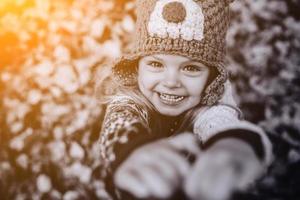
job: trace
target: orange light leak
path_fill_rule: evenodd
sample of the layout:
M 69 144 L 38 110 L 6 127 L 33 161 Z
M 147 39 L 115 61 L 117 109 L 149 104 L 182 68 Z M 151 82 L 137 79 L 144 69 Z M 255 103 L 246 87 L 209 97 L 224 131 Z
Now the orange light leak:
M 9 66 L 11 67 L 17 65 L 21 63 L 25 57 L 26 52 L 28 52 L 34 47 L 34 43 L 35 37 L 33 32 L 27 27 L 28 19 L 25 15 L 27 10 L 35 7 L 37 1 L 31 0 L 0 0 L 0 62 L 0 70 Z
M 7 68 L 11 69 L 17 67 L 22 64 L 31 51 L 36 48 L 38 44 L 47 43 L 47 36 L 49 20 L 51 19 L 51 9 L 56 6 L 63 5 L 62 7 L 65 9 L 72 4 L 73 0 L 0 0 L 0 66 L 0 70 Z

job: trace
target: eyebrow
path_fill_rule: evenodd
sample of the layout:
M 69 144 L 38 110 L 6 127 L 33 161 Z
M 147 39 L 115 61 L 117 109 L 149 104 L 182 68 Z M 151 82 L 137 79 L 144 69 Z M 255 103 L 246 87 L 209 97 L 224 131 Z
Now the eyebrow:
M 203 63 L 200 62 L 193 59 L 194 60 L 190 60 L 183 62 L 183 64 L 192 63 L 199 63 L 203 66 L 200 67 L 209 67 L 207 66 Z M 163 62 L 163 59 L 160 58 L 154 55 L 149 56 L 162 62 Z
M 152 57 L 160 61 L 164 61 L 162 59 L 153 55 L 150 57 Z
M 151 55 L 151 57 L 161 61 L 165 61 L 163 59 L 158 57 L 154 55 Z M 184 62 L 182 63 L 194 62 L 198 62 L 195 60 L 189 60 Z
M 198 65 L 202 65 L 199 67 L 208 67 L 208 66 L 201 62 L 194 60 L 191 60 L 184 62 L 184 64 L 191 63 L 197 63 Z

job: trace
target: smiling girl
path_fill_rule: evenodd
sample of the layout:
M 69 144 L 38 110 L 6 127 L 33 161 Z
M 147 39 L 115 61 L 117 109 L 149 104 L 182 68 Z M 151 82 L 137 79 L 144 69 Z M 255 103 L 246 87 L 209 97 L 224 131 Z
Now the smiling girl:
M 116 62 L 111 69 L 112 77 L 102 78 L 99 84 L 98 95 L 107 106 L 99 141 L 100 152 L 102 160 L 102 173 L 108 190 L 114 199 L 151 199 L 156 198 L 167 199 L 227 199 L 233 190 L 244 189 L 258 177 L 259 177 L 271 160 L 271 148 L 270 143 L 264 132 L 256 126 L 240 119 L 241 113 L 236 106 L 232 96 L 226 68 L 224 64 L 225 50 L 225 37 L 229 22 L 229 6 L 230 0 L 137 0 L 137 14 L 136 37 L 134 48 L 131 53 L 125 55 Z M 108 82 L 108 95 L 103 90 L 103 84 Z
M 141 92 L 153 105 L 161 114 L 169 116 L 177 116 L 194 107 L 200 103 L 202 91 L 203 91 L 207 82 L 210 72 L 208 67 L 198 62 L 188 59 L 190 58 L 174 55 L 154 54 L 156 55 L 147 56 L 143 57 L 139 62 L 138 75 L 138 85 Z

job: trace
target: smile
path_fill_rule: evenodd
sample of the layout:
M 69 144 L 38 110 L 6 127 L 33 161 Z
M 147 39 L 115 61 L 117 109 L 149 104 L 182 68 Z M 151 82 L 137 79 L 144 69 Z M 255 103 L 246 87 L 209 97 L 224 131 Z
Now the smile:
M 169 94 L 163 93 L 158 93 L 161 100 L 163 100 L 163 102 L 170 104 L 178 103 L 182 101 L 185 97 L 186 96 L 181 96 Z

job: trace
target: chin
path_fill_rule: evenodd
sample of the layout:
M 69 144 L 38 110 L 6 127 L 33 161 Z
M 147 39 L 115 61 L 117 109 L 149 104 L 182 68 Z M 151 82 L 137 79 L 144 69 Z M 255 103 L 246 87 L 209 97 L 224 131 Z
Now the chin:
M 159 113 L 163 115 L 175 117 L 176 116 L 178 116 L 184 112 L 185 111 L 183 111 L 176 109 L 168 109 L 156 108 Z

